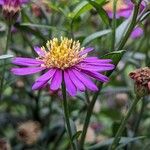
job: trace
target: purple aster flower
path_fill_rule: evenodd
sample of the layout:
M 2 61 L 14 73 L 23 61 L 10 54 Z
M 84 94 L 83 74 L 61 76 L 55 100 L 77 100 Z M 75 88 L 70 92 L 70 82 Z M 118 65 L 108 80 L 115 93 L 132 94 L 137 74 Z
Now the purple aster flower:
M 13 59 L 12 63 L 23 67 L 19 68 L 12 68 L 12 73 L 16 75 L 28 75 L 36 73 L 43 71 L 45 71 L 45 73 L 38 78 L 36 80 L 32 87 L 33 91 L 41 88 L 48 84 L 49 84 L 50 90 L 54 91 L 59 89 L 61 85 L 63 79 L 62 78 L 62 73 L 64 76 L 64 80 L 66 87 L 67 91 L 71 96 L 75 96 L 78 90 L 79 91 L 84 91 L 87 89 L 94 91 L 98 90 L 97 86 L 92 81 L 89 77 L 93 78 L 102 82 L 108 82 L 109 78 L 102 74 L 102 72 L 103 72 L 114 69 L 114 65 L 110 63 L 113 61 L 110 59 L 100 59 L 96 57 L 87 57 L 88 52 L 92 51 L 94 49 L 92 48 L 81 48 L 80 45 L 79 41 L 74 41 L 71 39 L 65 38 L 61 38 L 61 41 L 54 37 L 54 39 L 47 42 L 46 47 L 35 47 L 35 50 L 38 55 L 39 56 L 35 59 L 31 58 L 27 58 L 17 57 Z
M 4 18 L 9 22 L 7 23 L 12 23 L 17 20 L 19 14 L 22 4 L 26 3 L 30 0 L 0 0 L 0 5 L 2 5 L 3 14 Z

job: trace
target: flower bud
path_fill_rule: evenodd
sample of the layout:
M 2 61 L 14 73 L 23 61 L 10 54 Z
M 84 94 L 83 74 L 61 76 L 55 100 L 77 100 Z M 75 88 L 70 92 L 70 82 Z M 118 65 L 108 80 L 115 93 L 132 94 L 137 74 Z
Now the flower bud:
M 147 95 L 150 94 L 150 69 L 149 67 L 145 67 L 145 68 L 138 69 L 134 71 L 129 74 L 130 78 L 131 78 L 135 81 L 135 85 L 134 88 L 135 86 L 135 91 L 137 95 L 137 96 L 142 97 Z
M 20 0 L 4 0 L 4 2 L 2 6 L 3 15 L 6 20 L 9 24 L 13 24 L 17 19 L 19 15 L 21 7 L 21 3 Z

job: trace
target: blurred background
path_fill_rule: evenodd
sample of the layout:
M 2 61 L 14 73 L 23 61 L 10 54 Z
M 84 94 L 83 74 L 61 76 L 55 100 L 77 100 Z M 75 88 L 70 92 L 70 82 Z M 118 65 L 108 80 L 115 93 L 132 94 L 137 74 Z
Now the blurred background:
M 92 46 L 96 49 L 91 55 L 101 58 L 105 57 L 107 53 L 110 53 L 111 41 L 111 33 L 110 29 L 111 19 L 107 18 L 102 18 L 98 11 L 85 0 L 50 0 L 52 1 L 44 0 L 33 1 L 26 4 L 22 5 L 21 12 L 17 21 L 13 26 L 11 39 L 8 52 L 7 58 L 0 57 L 0 78 L 2 78 L 2 73 L 5 67 L 4 87 L 1 94 L 2 96 L 0 103 L 0 149 L 4 150 L 1 146 L 7 146 L 6 150 L 69 150 L 70 148 L 68 137 L 65 131 L 64 120 L 63 118 L 62 99 L 59 95 L 59 91 L 53 92 L 47 87 L 39 91 L 32 91 L 31 88 L 34 81 L 38 74 L 30 76 L 20 77 L 12 75 L 9 69 L 13 66 L 11 63 L 11 57 L 17 56 L 28 57 L 34 57 L 37 55 L 32 48 L 37 45 L 40 46 L 45 45 L 46 41 L 54 37 L 66 36 L 80 41 L 83 47 Z M 104 85 L 94 108 L 86 138 L 86 147 L 90 150 L 107 150 L 111 138 L 115 135 L 121 120 L 133 99 L 134 95 L 134 82 L 129 78 L 128 74 L 135 69 L 147 66 L 150 67 L 150 15 L 139 23 L 143 30 L 143 34 L 135 38 L 130 37 L 124 48 L 127 51 L 120 50 L 114 59 L 121 59 L 115 70 L 110 77 L 110 81 L 108 84 Z M 129 145 L 124 147 L 119 149 L 125 149 L 150 150 L 150 96 L 145 96 L 138 104 L 136 109 L 130 118 L 122 136 L 129 138 L 122 139 L 121 144 L 122 146 L 127 144 Z M 78 137 L 83 126 L 87 105 L 94 94 L 88 91 L 85 93 L 80 93 L 75 97 L 69 97 L 68 95 L 70 113 L 78 132 Z M 6 44 L 7 26 L 2 14 L 2 6 L 0 9 L 0 54 L 2 55 Z M 120 42 L 120 33 L 126 29 L 125 23 L 128 19 L 122 18 L 117 19 L 116 40 Z M 97 147 L 91 147 L 97 143 Z

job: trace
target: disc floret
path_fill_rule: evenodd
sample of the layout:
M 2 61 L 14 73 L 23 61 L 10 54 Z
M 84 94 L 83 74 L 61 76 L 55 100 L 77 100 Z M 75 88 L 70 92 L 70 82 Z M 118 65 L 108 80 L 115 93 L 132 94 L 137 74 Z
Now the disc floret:
M 44 57 L 40 58 L 41 59 L 44 61 L 44 65 L 48 68 L 59 68 L 64 70 L 65 69 L 73 66 L 80 62 L 83 58 L 87 57 L 85 55 L 81 56 L 80 56 L 79 52 L 83 50 L 85 48 L 80 48 L 80 44 L 79 41 L 74 41 L 71 39 L 61 37 L 61 39 L 55 38 L 51 40 L 47 41 L 46 46 L 47 47 L 41 47 L 42 51 L 45 53 Z

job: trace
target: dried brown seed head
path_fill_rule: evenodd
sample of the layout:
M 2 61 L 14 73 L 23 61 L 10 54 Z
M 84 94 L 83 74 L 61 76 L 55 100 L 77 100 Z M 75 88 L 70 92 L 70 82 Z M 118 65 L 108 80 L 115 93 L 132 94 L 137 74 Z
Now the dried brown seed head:
M 39 138 L 41 133 L 40 124 L 38 122 L 34 121 L 28 121 L 23 123 L 22 123 L 18 126 L 17 135 L 18 139 L 25 143 L 25 144 L 30 145 L 31 145 L 37 142 Z
M 149 94 L 150 94 L 150 68 L 148 67 L 143 67 L 145 68 L 138 69 L 134 71 L 129 74 L 130 78 L 134 80 L 135 82 L 135 88 L 136 92 L 140 97 L 145 96 Z

